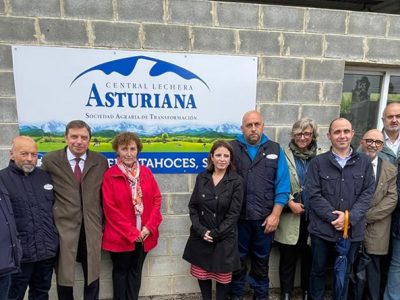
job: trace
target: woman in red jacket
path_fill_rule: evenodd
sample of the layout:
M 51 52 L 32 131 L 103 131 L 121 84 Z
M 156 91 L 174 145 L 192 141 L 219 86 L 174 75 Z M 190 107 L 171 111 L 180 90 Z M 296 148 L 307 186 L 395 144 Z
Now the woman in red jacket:
M 141 282 L 142 267 L 147 253 L 156 246 L 159 234 L 158 228 L 162 220 L 160 209 L 161 203 L 161 195 L 156 181 L 150 170 L 144 166 L 140 166 L 137 157 L 142 149 L 142 144 L 138 136 L 129 132 L 124 132 L 117 135 L 113 141 L 112 146 L 118 156 L 116 164 L 105 172 L 102 186 L 103 198 L 103 205 L 105 217 L 105 225 L 102 245 L 103 249 L 109 251 L 113 265 L 112 277 L 113 281 L 113 300 L 125 300 L 138 299 Z

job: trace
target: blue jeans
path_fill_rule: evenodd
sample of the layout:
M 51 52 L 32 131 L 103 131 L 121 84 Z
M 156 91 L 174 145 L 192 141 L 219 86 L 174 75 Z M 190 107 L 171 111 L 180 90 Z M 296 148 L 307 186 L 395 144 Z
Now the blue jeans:
M 325 279 L 326 273 L 331 256 L 336 257 L 337 255 L 335 248 L 335 242 L 328 241 L 315 236 L 316 235 L 311 235 L 312 260 L 312 264 L 310 278 L 310 298 L 314 300 L 323 300 L 325 291 Z M 351 272 L 351 267 L 355 258 L 355 254 L 359 248 L 360 242 L 352 242 L 349 251 L 347 255 L 347 269 L 346 271 L 344 287 L 341 295 L 333 295 L 333 299 L 347 300 L 348 285 L 349 281 L 349 276 Z
M 11 282 L 11 275 L 5 275 L 0 277 L 0 300 L 6 300 L 8 299 L 8 295 L 9 289 Z
M 54 267 L 55 263 L 55 256 L 54 258 L 46 259 L 41 261 L 28 263 L 21 263 L 21 271 L 12 275 L 11 281 L 11 285 L 9 293 L 9 300 L 20 300 L 24 299 L 25 292 L 29 284 L 29 299 L 42 300 L 49 300 L 48 292 L 51 286 L 51 281 Z
M 241 263 L 241 268 L 233 273 L 233 279 L 231 285 L 231 293 L 233 297 L 243 297 L 245 285 L 248 279 L 250 286 L 254 291 L 254 299 L 268 299 L 269 283 L 268 273 L 269 269 L 269 257 L 271 250 L 273 238 L 273 233 L 269 234 L 265 234 L 262 224 L 265 220 L 258 220 L 254 221 L 250 220 L 239 220 L 238 225 L 238 229 L 239 251 Z M 251 265 L 251 269 L 247 277 L 247 259 L 250 259 Z
M 400 239 L 396 238 L 392 238 L 392 256 L 390 264 L 387 283 L 384 295 L 384 300 L 389 300 L 400 299 L 400 294 L 399 290 L 400 282 Z

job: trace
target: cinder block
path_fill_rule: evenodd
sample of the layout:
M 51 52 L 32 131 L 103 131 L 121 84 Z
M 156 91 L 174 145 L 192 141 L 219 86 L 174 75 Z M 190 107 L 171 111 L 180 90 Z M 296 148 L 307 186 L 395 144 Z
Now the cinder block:
M 262 116 L 264 117 L 265 124 L 266 124 L 264 128 L 263 133 L 267 135 L 268 138 L 274 141 L 278 141 L 277 131 L 277 127 L 273 125 L 273 123 L 269 120 L 271 119 L 267 119 L 266 116 Z M 269 126 L 270 125 L 272 126 Z
M 256 31 L 250 31 L 244 30 L 246 31 L 239 31 L 240 39 L 240 53 L 251 54 L 275 55 L 279 55 L 280 49 L 279 38 L 280 34 L 276 32 Z
M 155 176 L 161 192 L 164 193 L 170 193 L 189 192 L 188 187 L 188 179 L 190 175 L 184 174 L 157 174 Z
M 13 139 L 17 136 L 19 135 L 18 123 L 5 123 L 0 126 L 0 146 L 3 147 L 10 147 L 11 144 Z
M 72 20 L 50 19 L 40 19 L 39 22 L 42 34 L 46 43 L 51 43 L 63 45 L 87 45 L 88 42 L 85 25 L 85 22 L 80 20 Z
M 325 36 L 327 46 L 325 52 L 325 57 L 336 58 L 346 60 L 346 59 L 351 60 L 362 60 L 364 55 L 363 42 L 363 37 L 348 36 L 330 35 Z
M 311 32 L 328 33 L 345 34 L 345 29 L 346 13 L 348 13 L 344 11 L 321 9 L 313 9 L 308 9 L 309 16 L 306 27 L 306 31 Z
M 14 98 L 0 98 L 0 123 L 10 123 L 14 122 L 16 123 L 18 122 L 16 106 L 16 102 Z
M 13 18 L 1 16 L 0 19 L 0 41 L 4 42 L 21 43 L 32 43 L 36 41 L 35 34 L 35 30 L 34 19 L 26 18 Z
M 190 1 L 184 0 L 169 0 L 169 23 L 179 24 L 200 25 L 208 26 L 212 25 L 212 18 L 211 11 L 212 9 L 210 1 L 194 0 Z
M 139 295 L 142 296 L 146 296 L 167 295 L 171 295 L 172 293 L 172 277 L 168 276 L 154 276 L 150 277 L 143 277 L 142 279 L 142 283 Z
M 344 72 L 345 60 L 311 60 L 306 59 L 305 64 L 304 78 L 312 80 L 322 80 L 341 81 L 343 80 Z
M 322 57 L 322 42 L 323 40 L 322 35 L 310 34 L 284 33 L 284 48 L 283 52 L 285 56 L 297 56 L 318 57 Z
M 183 252 L 187 242 L 188 238 L 188 236 L 177 236 L 172 239 L 170 239 L 170 253 L 168 254 L 180 257 L 183 255 Z
M 100 287 L 100 299 L 112 299 L 113 297 L 113 293 L 112 280 L 110 279 L 103 279 L 101 276 L 100 278 L 101 282 Z M 82 299 L 82 294 L 79 295 L 79 296 L 74 299 Z M 52 298 L 51 296 L 50 299 L 59 299 L 56 297 Z
M 60 17 L 60 0 L 45 0 L 47 1 L 39 0 L 32 0 L 28 1 L 22 0 L 13 0 L 9 2 L 11 2 L 12 8 L 12 15 L 19 16 L 24 16 L 47 17 Z
M 0 72 L 0 97 L 13 97 L 15 96 L 14 81 L 13 73 L 11 72 Z
M 12 57 L 11 46 L 5 45 L 0 45 L 0 70 L 12 70 L 13 67 L 12 62 Z
M 192 50 L 197 51 L 212 51 L 219 52 L 230 53 L 235 51 L 235 34 L 234 30 L 226 29 L 203 28 L 197 27 L 193 27 L 193 39 Z
M 182 275 L 187 275 L 187 267 L 181 257 L 173 256 L 160 256 L 156 257 L 148 257 L 149 269 L 149 276 L 161 276 Z
M 162 256 L 168 255 L 168 238 L 160 238 L 159 237 L 157 246 L 150 251 L 148 257 L 153 256 Z
M 260 113 L 264 116 L 265 122 L 268 126 L 270 124 L 277 125 L 292 125 L 293 121 L 298 119 L 299 113 L 299 105 L 283 104 L 261 104 L 260 107 Z
M 189 31 L 187 26 L 168 25 L 150 24 L 144 24 L 143 28 L 145 36 L 144 43 L 144 48 L 151 49 L 170 50 L 174 50 L 187 51 L 189 48 Z
M 269 57 L 263 57 L 262 61 L 264 73 L 265 78 L 272 79 L 301 79 L 302 73 L 303 59 L 293 58 Z
M 288 127 L 282 127 L 278 128 L 278 132 L 277 134 L 278 138 L 277 140 L 281 147 L 286 147 L 284 146 L 288 145 L 292 138 L 291 135 L 291 126 L 286 126 Z M 297 121 L 298 120 L 293 120 L 292 124 L 293 123 Z
M 258 28 L 259 12 L 259 5 L 246 3 L 232 3 L 216 2 L 218 22 L 221 27 L 249 28 Z
M 163 0 L 118 0 L 118 12 L 119 20 L 127 21 L 150 22 L 163 23 Z
M 388 34 L 389 37 L 400 38 L 400 16 L 396 15 L 397 16 L 393 16 L 389 17 L 389 22 L 390 22 Z
M 191 195 L 190 193 L 186 194 L 171 194 L 169 199 L 170 201 L 169 209 L 168 213 L 171 214 L 180 215 L 189 213 L 188 206 L 188 205 Z
M 196 293 L 200 293 L 199 287 L 197 279 L 192 276 L 174 276 L 173 279 L 172 284 L 172 288 L 173 294 L 181 294 Z
M 165 237 L 174 237 L 178 235 L 188 235 L 191 224 L 190 220 L 188 216 L 164 216 L 164 219 L 160 227 L 160 236 Z
M 278 98 L 279 88 L 279 83 L 276 81 L 263 81 L 259 80 L 258 82 L 257 80 L 257 94 L 256 101 L 257 103 L 268 102 L 276 102 Z
M 282 89 L 282 95 L 281 102 L 285 102 L 293 104 L 294 103 L 319 103 L 319 97 L 320 83 L 312 82 L 284 82 Z
M 400 61 L 399 53 L 400 45 L 400 40 L 375 39 L 372 38 L 367 40 L 368 46 L 368 52 L 366 56 L 368 60 L 371 60 L 375 62 L 386 63 L 399 63 Z
M 6 167 L 8 165 L 9 161 L 9 149 L 0 149 L 0 169 L 2 169 Z M 0 144 L 2 147 L 6 146 L 10 148 L 11 148 L 11 143 L 6 144 L 8 145 L 2 145 Z M 0 128 L 0 132 L 1 131 L 1 127 L 3 127 L 3 124 Z
M 64 12 L 66 17 L 75 18 L 89 19 L 108 20 L 113 20 L 113 11 L 112 0 L 88 0 L 84 1 L 78 0 L 64 0 Z
M 386 32 L 386 27 L 387 19 L 386 15 L 379 14 L 375 14 L 364 12 L 351 12 L 350 15 L 348 29 L 348 34 L 360 35 L 367 36 L 379 36 L 384 37 Z
M 339 105 L 341 101 L 341 99 L 343 88 L 343 83 L 342 83 L 327 82 L 323 84 L 324 88 L 323 89 L 323 102 L 329 104 L 334 104 Z
M 305 105 L 303 106 L 302 115 L 305 116 L 309 116 L 315 120 L 319 126 L 329 126 L 330 122 L 334 119 L 338 117 L 340 113 L 340 109 L 339 105 L 335 106 L 328 106 L 324 105 L 320 106 L 314 105 Z
M 101 46 L 112 47 L 136 49 L 140 47 L 139 38 L 139 30 L 140 26 L 137 24 L 119 23 L 103 22 L 93 22 L 95 38 L 94 46 Z
M 169 200 L 169 194 L 162 194 L 161 210 L 161 214 L 164 215 L 168 214 Z
M 305 9 L 303 8 L 283 6 L 278 6 L 262 5 L 263 21 L 263 27 L 267 29 L 277 29 L 286 31 L 302 31 L 304 27 L 304 19 Z

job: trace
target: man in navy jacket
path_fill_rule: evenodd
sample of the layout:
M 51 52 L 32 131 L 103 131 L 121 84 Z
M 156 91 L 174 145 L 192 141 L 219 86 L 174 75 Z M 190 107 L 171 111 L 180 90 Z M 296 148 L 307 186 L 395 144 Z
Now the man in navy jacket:
M 243 134 L 238 136 L 236 140 L 231 142 L 234 152 L 234 162 L 238 173 L 245 179 L 245 194 L 238 226 L 239 252 L 241 263 L 241 268 L 233 274 L 233 280 L 231 286 L 232 299 L 243 299 L 244 289 L 247 279 L 254 292 L 254 299 L 259 300 L 268 299 L 269 279 L 268 275 L 269 265 L 269 257 L 272 245 L 274 233 L 277 228 L 282 210 L 288 200 L 290 191 L 290 183 L 288 166 L 282 150 L 278 144 L 270 140 L 263 134 L 264 122 L 260 113 L 256 111 L 248 111 L 243 117 L 241 129 Z M 247 259 L 251 260 L 251 269 L 247 277 Z
M 11 282 L 11 274 L 15 273 L 19 271 L 20 262 L 22 254 L 22 250 L 17 236 L 17 232 L 13 212 L 8 193 L 4 186 L 0 183 L 0 300 L 8 300 L 8 293 Z
M 330 256 L 337 256 L 335 249 L 335 244 L 343 234 L 345 217 L 344 211 L 349 210 L 349 238 L 351 245 L 347 255 L 348 262 L 344 288 L 340 295 L 334 295 L 336 299 L 346 300 L 347 296 L 348 276 L 357 249 L 364 238 L 366 223 L 366 213 L 369 208 L 374 194 L 375 182 L 373 170 L 370 159 L 365 154 L 356 152 L 350 145 L 354 135 L 354 131 L 350 122 L 342 117 L 331 122 L 327 136 L 332 145 L 330 151 L 317 156 L 310 163 L 306 185 L 306 190 L 309 194 L 310 213 L 309 217 L 310 221 L 308 228 L 311 236 L 312 256 L 312 267 L 310 279 L 310 297 L 315 300 L 323 299 L 325 286 L 325 275 Z
M 0 171 L 0 181 L 8 191 L 22 248 L 23 254 L 21 264 L 21 272 L 12 275 L 9 299 L 22 299 L 29 284 L 29 299 L 48 299 L 48 292 L 51 286 L 51 282 L 58 246 L 58 234 L 54 222 L 52 209 L 54 200 L 52 182 L 50 176 L 44 171 L 36 167 L 37 159 L 37 145 L 31 137 L 19 136 L 14 139 L 10 153 L 10 161 L 8 167 Z

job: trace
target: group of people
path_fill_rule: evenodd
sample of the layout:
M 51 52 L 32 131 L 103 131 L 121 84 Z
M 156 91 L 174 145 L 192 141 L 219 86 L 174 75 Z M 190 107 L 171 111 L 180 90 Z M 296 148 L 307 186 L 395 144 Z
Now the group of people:
M 333 290 L 333 298 L 347 300 L 353 263 L 361 249 L 365 249 L 371 260 L 366 269 L 367 278 L 364 293 L 365 299 L 400 299 L 400 206 L 398 202 L 400 147 L 400 103 L 389 103 L 383 113 L 383 132 L 373 129 L 366 132 L 357 148 L 351 145 L 354 133 L 351 123 L 342 117 L 330 122 L 327 137 L 332 145 L 324 154 L 317 145 L 318 127 L 314 120 L 305 117 L 293 123 L 289 145 L 283 149 L 263 133 L 265 124 L 262 115 L 256 111 L 245 112 L 240 133 L 234 141 L 217 140 L 212 146 L 208 156 L 206 170 L 198 175 L 188 206 L 192 227 L 182 258 L 191 263 L 190 273 L 197 278 L 203 300 L 212 299 L 212 281 L 216 280 L 216 299 L 243 300 L 248 284 L 253 290 L 253 298 L 257 300 L 269 299 L 269 258 L 273 243 L 277 243 L 280 255 L 279 274 L 282 300 L 293 298 L 297 259 L 301 260 L 301 287 L 304 299 L 324 299 L 327 270 L 333 258 L 338 256 L 337 245 L 342 239 L 347 239 L 348 249 L 343 255 L 347 258 L 343 287 L 340 291 Z M 84 121 L 74 120 L 67 124 L 65 132 L 66 148 L 47 153 L 42 160 L 42 168 L 37 167 L 37 145 L 31 137 L 20 136 L 13 139 L 9 165 L 0 172 L 0 299 L 23 299 L 28 287 L 29 299 L 47 299 L 54 268 L 56 275 L 58 299 L 74 299 L 75 264 L 80 261 L 84 277 L 84 300 L 98 299 L 101 249 L 109 251 L 112 263 L 113 299 L 138 299 L 142 269 L 147 253 L 157 245 L 161 215 L 161 194 L 151 170 L 139 164 L 137 157 L 142 150 L 140 138 L 134 133 L 122 132 L 113 139 L 112 146 L 117 155 L 117 162 L 110 169 L 105 157 L 89 149 L 91 129 Z
M 156 246 L 159 233 L 158 228 L 162 220 L 160 211 L 161 203 L 161 194 L 153 175 L 147 167 L 139 165 L 137 156 L 143 148 L 138 135 L 128 132 L 119 133 L 114 139 L 112 145 L 117 154 L 117 163 L 109 169 L 107 159 L 101 154 L 89 150 L 91 131 L 89 125 L 79 119 L 67 123 L 65 134 L 66 148 L 50 152 L 43 157 L 41 168 L 36 167 L 38 158 L 36 142 L 31 137 L 19 136 L 13 140 L 8 167 L 0 171 L 0 300 L 23 299 L 28 288 L 28 299 L 39 300 L 49 299 L 52 276 L 55 268 L 58 300 L 74 300 L 75 262 L 81 262 L 84 279 L 83 300 L 97 300 L 99 296 L 99 282 L 102 248 L 110 252 L 113 268 L 112 274 L 114 295 L 112 299 L 138 299 L 143 265 L 147 252 Z
M 229 143 L 221 141 L 215 142 L 209 154 L 207 170 L 198 175 L 189 204 L 189 211 L 192 224 L 189 238 L 182 257 L 191 264 L 191 273 L 198 281 L 203 299 L 212 299 L 212 280 L 216 280 L 216 299 L 240 300 L 244 298 L 246 283 L 253 291 L 253 300 L 269 299 L 269 258 L 273 241 L 277 244 L 280 253 L 279 272 L 281 299 L 293 299 L 297 261 L 300 257 L 300 285 L 304 299 L 324 299 L 328 271 L 336 257 L 344 256 L 346 260 L 341 280 L 332 273 L 333 287 L 339 283 L 340 289 L 332 288 L 332 299 L 355 299 L 355 295 L 349 292 L 350 279 L 358 255 L 366 253 L 370 259 L 365 269 L 366 281 L 361 288 L 361 299 L 400 299 L 400 206 L 398 202 L 398 190 L 400 186 L 400 176 L 397 176 L 400 157 L 400 103 L 389 103 L 382 114 L 384 130 L 371 129 L 364 133 L 359 145 L 351 145 L 355 133 L 349 120 L 339 117 L 330 123 L 327 135 L 331 145 L 329 150 L 324 152 L 317 146 L 318 128 L 316 122 L 309 118 L 303 118 L 293 123 L 289 145 L 283 149 L 263 133 L 264 122 L 260 112 L 251 111 L 244 114 L 241 127 L 242 134 Z M 347 245 L 344 254 L 338 250 L 343 245 Z M 353 277 L 351 284 L 358 284 Z

